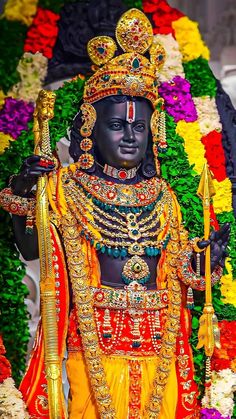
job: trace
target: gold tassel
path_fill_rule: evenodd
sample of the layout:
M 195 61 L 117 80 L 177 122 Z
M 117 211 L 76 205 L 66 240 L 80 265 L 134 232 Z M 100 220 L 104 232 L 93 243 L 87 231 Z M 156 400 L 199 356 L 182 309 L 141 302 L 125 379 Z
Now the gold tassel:
M 110 313 L 109 309 L 105 309 L 104 315 L 103 330 L 103 337 L 107 339 L 112 337 L 112 331 L 111 320 Z
M 194 307 L 194 302 L 193 291 L 191 287 L 189 285 L 187 292 L 187 296 L 186 307 L 189 309 L 193 309 Z

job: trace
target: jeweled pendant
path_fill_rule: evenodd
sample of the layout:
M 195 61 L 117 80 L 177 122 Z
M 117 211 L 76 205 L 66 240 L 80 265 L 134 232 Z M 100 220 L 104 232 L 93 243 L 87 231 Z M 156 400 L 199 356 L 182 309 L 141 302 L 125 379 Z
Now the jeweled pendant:
M 126 262 L 123 268 L 122 273 L 122 279 L 124 283 L 128 285 L 133 281 L 135 281 L 142 284 L 146 283 L 150 278 L 150 273 L 149 268 L 147 264 L 143 259 L 136 255 L 134 255 Z

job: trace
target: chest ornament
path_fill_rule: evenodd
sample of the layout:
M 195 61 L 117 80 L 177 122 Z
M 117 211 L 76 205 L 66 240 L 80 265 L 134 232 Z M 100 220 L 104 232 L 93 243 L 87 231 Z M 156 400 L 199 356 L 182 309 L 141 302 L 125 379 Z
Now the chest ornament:
M 122 280 L 127 285 L 134 281 L 144 285 L 150 278 L 150 272 L 147 263 L 140 256 L 157 257 L 167 245 L 170 239 L 169 226 L 172 215 L 172 198 L 165 183 L 156 178 L 131 185 L 118 184 L 78 171 L 74 174 L 69 173 L 63 177 L 63 187 L 68 208 L 77 220 L 80 236 L 86 239 L 98 251 L 112 258 L 128 259 L 125 264 L 122 271 Z

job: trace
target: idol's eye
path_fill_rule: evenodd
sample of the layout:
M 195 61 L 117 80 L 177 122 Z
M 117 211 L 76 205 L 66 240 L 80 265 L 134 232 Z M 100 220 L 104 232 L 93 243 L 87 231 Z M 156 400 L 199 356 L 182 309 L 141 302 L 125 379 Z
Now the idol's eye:
M 113 130 L 117 131 L 122 129 L 123 127 L 122 123 L 118 121 L 114 121 L 110 123 L 109 126 L 110 129 Z
M 139 132 L 143 132 L 144 131 L 146 127 L 144 123 L 139 123 L 141 122 L 137 123 L 136 123 L 133 128 L 134 129 Z

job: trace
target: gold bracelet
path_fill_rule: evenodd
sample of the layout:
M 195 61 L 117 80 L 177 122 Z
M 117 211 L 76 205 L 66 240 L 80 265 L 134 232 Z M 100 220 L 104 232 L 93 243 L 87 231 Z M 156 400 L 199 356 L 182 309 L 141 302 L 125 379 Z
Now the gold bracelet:
M 203 248 L 203 249 L 198 246 L 198 243 L 203 239 L 198 238 L 200 237 L 196 237 L 191 240 L 192 250 L 196 253 L 200 253 L 206 250 L 206 247 Z
M 18 196 L 13 194 L 11 188 L 4 188 L 0 193 L 0 206 L 6 211 L 14 215 L 22 216 L 26 216 L 26 234 L 32 234 L 35 222 L 36 206 L 36 198 L 26 198 Z
M 29 212 L 34 213 L 35 213 L 36 203 L 36 199 L 34 198 L 29 198 L 21 197 L 17 195 L 14 195 L 11 189 L 9 188 L 4 188 L 0 193 L 0 204 L 4 210 L 12 214 L 22 216 L 27 216 Z

